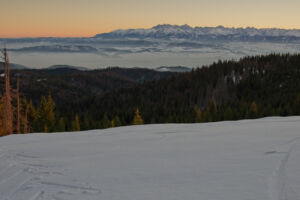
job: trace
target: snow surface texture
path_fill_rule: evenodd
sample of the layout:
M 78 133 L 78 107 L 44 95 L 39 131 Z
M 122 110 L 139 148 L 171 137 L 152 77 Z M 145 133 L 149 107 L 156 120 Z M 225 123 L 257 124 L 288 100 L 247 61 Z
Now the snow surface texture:
M 0 138 L 0 200 L 6 200 L 97 200 L 101 199 L 120 200 L 184 200 L 198 199 L 232 200 L 252 199 L 257 200 L 295 200 L 300 198 L 300 117 L 289 117 L 287 118 L 268 118 L 256 120 L 247 120 L 232 122 L 224 122 L 201 124 L 176 124 L 133 126 L 94 131 L 46 134 L 14 135 Z

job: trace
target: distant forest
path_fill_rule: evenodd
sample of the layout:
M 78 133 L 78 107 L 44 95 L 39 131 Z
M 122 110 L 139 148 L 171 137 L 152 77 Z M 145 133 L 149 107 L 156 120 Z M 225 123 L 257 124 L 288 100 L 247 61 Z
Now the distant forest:
M 19 121 L 21 132 L 49 132 L 70 131 L 96 129 L 136 124 L 169 123 L 196 123 L 229 120 L 250 119 L 269 116 L 287 116 L 300 114 L 300 54 L 293 55 L 287 54 L 282 55 L 270 54 L 270 55 L 246 57 L 237 61 L 219 61 L 209 66 L 201 67 L 185 73 L 158 72 L 147 69 L 132 69 L 110 68 L 104 70 L 86 71 L 85 72 L 72 69 L 33 70 L 17 70 L 11 71 L 11 82 L 12 88 L 17 88 L 17 78 L 20 82 L 19 91 L 22 100 L 19 111 L 26 119 L 25 124 Z M 4 118 L 5 95 L 4 95 L 0 104 L 0 120 Z M 1 78 L 1 88 L 5 88 L 3 78 Z M 16 101 L 12 101 L 13 107 L 18 107 Z M 18 118 L 15 113 L 14 122 Z M 4 89 L 1 94 L 5 94 Z

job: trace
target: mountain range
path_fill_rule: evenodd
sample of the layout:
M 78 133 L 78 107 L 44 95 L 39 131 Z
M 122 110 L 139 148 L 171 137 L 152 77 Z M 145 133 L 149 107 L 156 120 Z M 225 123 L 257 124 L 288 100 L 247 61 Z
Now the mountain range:
M 95 38 L 112 39 L 122 39 L 126 38 L 133 39 L 177 39 L 200 40 L 204 39 L 217 40 L 226 40 L 249 41 L 300 41 L 300 29 L 290 29 L 268 28 L 264 28 L 260 29 L 251 27 L 243 28 L 227 28 L 222 26 L 212 27 L 192 27 L 188 25 L 179 25 L 161 24 L 148 29 L 130 29 L 124 30 L 120 29 L 108 33 L 104 33 L 95 35 Z
M 130 68 L 136 66 L 154 69 L 159 66 L 186 66 L 192 68 L 199 66 L 209 65 L 218 60 L 224 60 L 239 59 L 246 56 L 265 55 L 272 53 L 284 54 L 289 53 L 293 54 L 299 52 L 300 48 L 300 30 L 294 29 L 287 29 L 269 28 L 261 29 L 249 27 L 247 28 L 227 28 L 222 26 L 212 27 L 193 27 L 186 25 L 166 25 L 158 25 L 148 29 L 139 29 L 117 30 L 107 33 L 98 34 L 92 37 L 62 38 L 12 38 L 10 39 L 0 38 L 0 44 L 3 43 L 7 45 L 12 62 L 17 63 L 35 68 L 60 64 L 72 66 L 83 66 L 92 69 L 104 68 L 108 66 L 117 66 Z M 165 68 L 157 70 L 167 70 Z
M 80 37 L 76 38 L 64 38 L 48 37 L 40 38 L 42 37 L 32 38 L 0 38 L 0 41 L 13 42 L 44 42 L 59 43 L 66 42 L 70 44 L 73 44 L 78 42 L 83 43 L 87 43 L 92 40 L 107 39 L 113 40 L 134 39 L 174 39 L 197 40 L 207 39 L 214 40 L 224 40 L 247 41 L 254 41 L 258 40 L 263 41 L 282 41 L 286 42 L 293 41 L 300 41 L 300 29 L 291 29 L 269 28 L 257 28 L 251 27 L 241 28 L 231 28 L 222 26 L 212 27 L 192 27 L 188 25 L 179 25 L 162 24 L 146 29 L 142 28 L 134 29 L 120 29 L 116 30 L 106 33 L 99 33 L 92 37 L 88 37 L 84 38 Z M 95 51 L 95 49 L 87 49 L 90 51 Z M 148 43 L 145 40 L 142 44 Z M 76 46 L 77 51 L 80 47 Z M 39 47 L 43 49 L 43 46 Z M 31 50 L 30 48 L 25 50 Z M 74 48 L 70 50 L 74 50 Z

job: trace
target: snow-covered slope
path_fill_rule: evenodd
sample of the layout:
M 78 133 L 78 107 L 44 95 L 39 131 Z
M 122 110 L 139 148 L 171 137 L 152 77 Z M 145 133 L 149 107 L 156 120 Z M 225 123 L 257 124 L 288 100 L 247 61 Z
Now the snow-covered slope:
M 267 28 L 259 29 L 251 27 L 243 28 L 227 28 L 222 26 L 212 27 L 191 27 L 187 25 L 181 25 L 183 26 L 175 25 L 164 24 L 162 25 L 158 25 L 148 29 L 130 29 L 124 30 L 122 29 L 113 31 L 108 33 L 99 34 L 94 37 L 98 38 L 121 39 L 127 38 L 144 39 L 175 39 L 198 40 L 205 39 L 222 40 L 231 41 L 229 40 L 240 41 L 292 41 L 300 39 L 300 30 L 296 29 L 289 29 Z
M 192 69 L 188 67 L 180 66 L 160 66 L 162 67 L 158 67 L 154 70 L 158 71 L 163 72 L 188 72 L 192 71 Z
M 7 200 L 97 200 L 101 199 L 120 200 L 178 200 L 204 199 L 225 200 L 240 200 L 244 199 L 265 200 L 294 200 L 300 198 L 300 117 L 289 117 L 287 118 L 270 118 L 255 120 L 201 124 L 179 124 L 135 126 L 93 131 L 49 134 L 14 135 L 0 138 L 0 200 Z

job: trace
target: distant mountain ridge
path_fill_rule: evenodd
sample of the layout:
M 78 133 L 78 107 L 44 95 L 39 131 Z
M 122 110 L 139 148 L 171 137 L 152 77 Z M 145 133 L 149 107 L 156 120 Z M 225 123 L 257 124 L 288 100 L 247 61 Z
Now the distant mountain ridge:
M 192 69 L 188 67 L 182 66 L 160 66 L 162 67 L 158 67 L 154 70 L 162 72 L 179 72 L 177 73 L 184 72 L 190 72 Z
M 76 45 L 45 45 L 41 46 L 37 46 L 25 47 L 17 49 L 9 49 L 9 51 L 22 52 L 59 52 L 64 53 L 62 52 L 71 53 L 96 53 L 97 51 L 97 49 L 90 46 Z
M 128 38 L 137 39 L 178 39 L 199 40 L 203 39 L 224 40 L 243 40 L 241 41 L 249 40 L 253 41 L 257 40 L 278 41 L 293 41 L 295 40 L 300 41 L 300 29 L 290 29 L 268 28 L 262 28 L 260 29 L 251 27 L 243 28 L 227 28 L 222 26 L 212 27 L 192 27 L 188 25 L 179 25 L 161 24 L 148 29 L 130 29 L 124 30 L 120 29 L 108 33 L 104 33 L 95 35 L 95 38 L 112 39 Z
M 29 69 L 29 67 L 23 65 L 12 63 L 10 63 L 10 69 L 14 69 L 18 70 Z M 0 61 L 0 71 L 3 70 L 4 64 L 4 62 Z
M 85 71 L 89 70 L 88 68 L 80 66 L 63 65 L 62 65 L 54 65 L 50 66 L 46 68 L 43 68 L 47 70 L 62 69 L 72 69 L 81 71 Z

